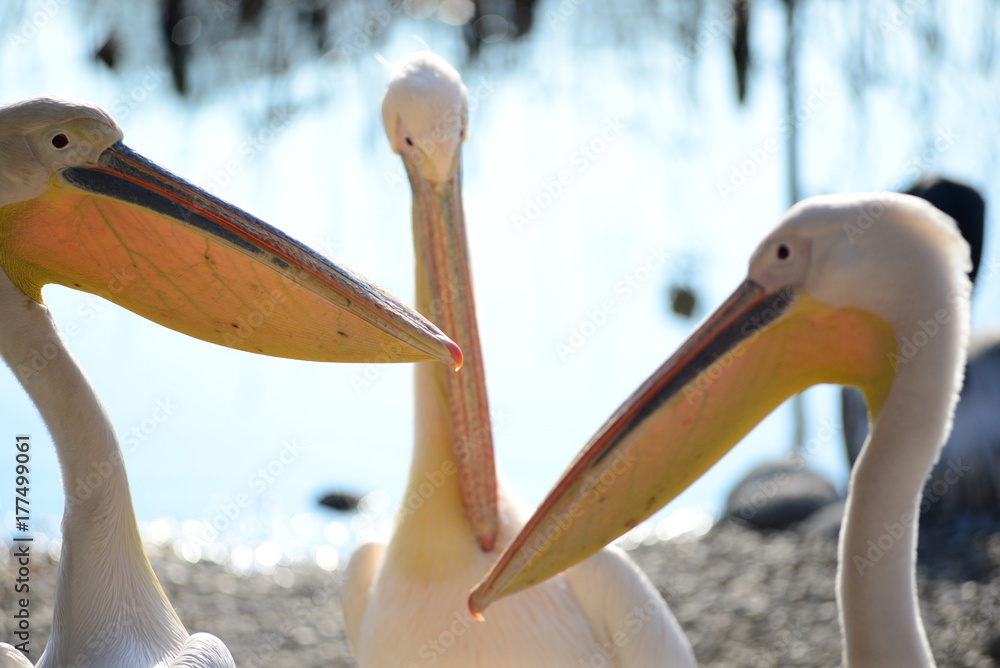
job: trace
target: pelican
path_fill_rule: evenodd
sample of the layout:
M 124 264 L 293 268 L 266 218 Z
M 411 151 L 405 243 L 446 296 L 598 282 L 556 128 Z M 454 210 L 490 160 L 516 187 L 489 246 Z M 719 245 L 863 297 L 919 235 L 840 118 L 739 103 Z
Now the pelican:
M 858 386 L 865 394 L 873 429 L 851 474 L 844 525 L 840 536 L 837 587 L 844 664 L 849 667 L 911 668 L 935 666 L 917 606 L 915 552 L 921 490 L 947 436 L 961 384 L 969 327 L 969 248 L 948 216 L 913 196 L 882 193 L 815 197 L 793 206 L 751 257 L 748 277 L 722 306 L 628 399 L 590 441 L 468 600 L 471 610 L 481 611 L 499 598 L 525 589 L 578 562 L 656 511 L 703 473 L 782 401 L 809 386 L 822 382 Z M 625 458 L 633 464 L 616 472 L 611 464 Z
M 429 322 L 371 284 L 242 211 L 219 200 L 152 163 L 122 143 L 122 131 L 103 110 L 85 103 L 40 97 L 0 107 L 0 353 L 41 413 L 57 449 L 66 499 L 51 637 L 38 667 L 125 668 L 176 666 L 211 668 L 235 665 L 227 647 L 213 635 L 187 633 L 154 575 L 139 536 L 120 447 L 109 418 L 90 383 L 65 346 L 41 296 L 41 287 L 50 282 L 101 295 L 151 320 L 206 341 L 263 354 L 312 360 L 353 361 L 389 356 L 398 361 L 437 359 L 460 363 L 459 349 Z M 20 651 L 1 645 L 0 667 L 31 666 Z M 102 471 L 101 481 L 94 483 L 93 471 Z
M 403 160 L 413 192 L 413 227 L 416 251 L 417 308 L 453 337 L 465 353 L 465 367 L 461 373 L 443 373 L 429 365 L 416 365 L 416 446 L 404 502 L 389 544 L 369 543 L 358 548 L 348 565 L 342 597 L 346 631 L 352 648 L 362 668 L 393 668 L 414 665 L 470 668 L 580 666 L 695 666 L 690 646 L 656 589 L 621 551 L 606 549 L 547 583 L 501 602 L 485 623 L 477 623 L 465 606 L 467 593 L 522 524 L 524 515 L 497 473 L 493 457 L 491 427 L 476 320 L 461 193 L 461 145 L 467 138 L 467 93 L 458 73 L 441 58 L 426 50 L 403 58 L 393 70 L 382 104 L 382 118 L 391 147 Z

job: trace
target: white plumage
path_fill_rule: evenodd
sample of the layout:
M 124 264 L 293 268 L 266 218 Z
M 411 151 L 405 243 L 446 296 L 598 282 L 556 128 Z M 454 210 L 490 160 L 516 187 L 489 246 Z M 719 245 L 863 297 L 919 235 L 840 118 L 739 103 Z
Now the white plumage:
M 47 308 L 28 297 L 0 271 L 0 353 L 42 414 L 57 448 L 67 500 L 62 526 L 63 546 L 58 569 L 55 608 L 51 636 L 37 667 L 123 668 L 179 666 L 210 668 L 236 667 L 231 655 L 220 639 L 204 633 L 190 637 L 160 587 L 143 549 L 134 515 L 122 454 L 109 418 L 91 385 L 62 341 Z M 0 656 L 0 666 L 31 666 L 20 653 L 8 646 Z M 35 373 L 32 358 L 41 350 L 53 351 L 44 370 Z M 106 474 L 95 487 L 86 482 L 96 463 Z

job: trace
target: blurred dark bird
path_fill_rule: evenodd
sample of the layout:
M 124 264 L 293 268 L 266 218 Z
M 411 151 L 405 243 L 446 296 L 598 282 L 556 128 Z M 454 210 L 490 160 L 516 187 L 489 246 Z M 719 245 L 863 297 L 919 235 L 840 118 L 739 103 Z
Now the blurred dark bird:
M 736 522 L 752 528 L 764 530 L 782 530 L 790 528 L 838 499 L 838 493 L 832 483 L 819 474 L 804 468 L 803 461 L 771 462 L 759 465 L 750 471 L 734 488 L 727 499 L 725 512 L 721 522 Z
M 108 68 L 114 70 L 116 66 L 118 53 L 120 45 L 116 33 L 112 31 L 101 46 L 94 52 L 94 58 L 99 61 L 104 63 Z
M 692 287 L 684 283 L 681 283 L 670 286 L 669 293 L 670 307 L 672 312 L 677 315 L 686 318 L 690 318 L 694 316 L 698 306 L 697 295 Z
M 963 236 L 969 244 L 972 262 L 972 268 L 969 274 L 970 280 L 975 284 L 981 259 L 984 240 L 985 222 L 985 201 L 976 189 L 965 184 L 940 177 L 930 177 L 918 182 L 906 192 L 926 200 L 955 219 Z
M 347 492 L 332 492 L 325 495 L 319 500 L 319 504 L 337 511 L 346 512 L 355 510 L 359 505 L 361 497 Z

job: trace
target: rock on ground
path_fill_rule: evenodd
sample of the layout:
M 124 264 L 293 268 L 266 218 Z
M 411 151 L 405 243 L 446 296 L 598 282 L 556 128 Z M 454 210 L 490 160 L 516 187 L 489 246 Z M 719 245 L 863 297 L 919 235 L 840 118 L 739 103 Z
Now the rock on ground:
M 701 539 L 640 547 L 631 553 L 664 595 L 691 640 L 700 665 L 714 668 L 840 666 L 840 641 L 834 593 L 836 543 L 832 538 L 786 532 L 762 534 L 734 525 L 722 524 Z M 168 595 L 189 630 L 212 632 L 228 644 L 240 668 L 355 667 L 345 638 L 337 593 L 340 575 L 309 565 L 280 568 L 270 575 L 237 576 L 212 563 L 191 564 L 153 548 L 151 559 Z M 1000 536 L 971 528 L 964 535 L 937 543 L 948 548 L 935 551 L 924 543 L 919 578 L 921 609 L 939 665 L 984 668 L 996 665 L 988 653 L 1000 618 Z M 32 566 L 32 658 L 36 661 L 48 637 L 56 566 L 42 558 Z M 14 627 L 13 577 L 6 564 L 0 567 L 0 639 L 9 640 Z

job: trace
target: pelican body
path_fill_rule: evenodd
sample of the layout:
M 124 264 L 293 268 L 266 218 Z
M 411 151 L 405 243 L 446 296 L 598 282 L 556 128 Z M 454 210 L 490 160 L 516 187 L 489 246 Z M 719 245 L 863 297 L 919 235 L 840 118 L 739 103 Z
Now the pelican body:
M 467 137 L 467 92 L 456 70 L 431 52 L 420 52 L 403 58 L 394 69 L 382 105 L 383 121 L 392 149 L 402 157 L 413 192 L 413 227 L 416 250 L 417 307 L 458 343 L 465 353 L 465 367 L 456 374 L 422 364 L 416 367 L 416 438 L 407 492 L 390 543 L 361 545 L 350 561 L 342 597 L 347 636 L 362 668 L 385 668 L 416 665 L 471 668 L 600 665 L 626 667 L 695 665 L 690 647 L 656 589 L 620 550 L 606 549 L 542 585 L 499 602 L 484 623 L 476 622 L 465 604 L 469 588 L 485 574 L 500 547 L 511 540 L 526 517 L 511 491 L 499 480 L 493 458 L 490 420 L 476 319 L 461 196 L 461 145 Z
M 948 216 L 913 196 L 886 193 L 818 197 L 795 204 L 753 254 L 747 279 L 723 305 L 627 400 L 592 439 L 470 597 L 471 609 L 482 610 L 499 598 L 530 587 L 581 560 L 652 514 L 696 479 L 787 397 L 812 385 L 825 382 L 858 387 L 867 400 L 872 429 L 851 474 L 845 519 L 840 535 L 837 593 L 846 667 L 925 668 L 935 665 L 916 604 L 915 553 L 921 489 L 947 437 L 961 384 L 969 330 L 969 248 Z M 608 485 L 612 462 L 624 457 L 636 463 Z M 872 557 L 871 544 L 884 547 L 878 559 Z
M 42 97 L 0 107 L 0 354 L 38 408 L 56 445 L 66 499 L 51 637 L 37 665 L 46 668 L 233 667 L 230 651 L 215 636 L 187 633 L 160 586 L 144 553 L 133 510 L 122 453 L 110 419 L 90 383 L 66 347 L 40 294 L 48 282 L 99 294 L 157 323 L 216 344 L 264 354 L 312 360 L 359 361 L 389 354 L 395 362 L 436 358 L 460 364 L 459 349 L 429 322 L 351 271 L 326 259 L 273 228 L 158 167 L 122 143 L 122 131 L 105 112 L 89 104 Z M 0 667 L 9 668 L 32 665 L 10 645 L 0 645 Z M 273 311 L 255 327 L 241 326 L 256 305 L 267 302 Z M 96 467 L 108 474 L 95 486 L 88 477 Z M 112 283 L 126 270 L 134 279 Z M 44 351 L 45 366 L 37 365 L 39 351 Z

